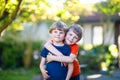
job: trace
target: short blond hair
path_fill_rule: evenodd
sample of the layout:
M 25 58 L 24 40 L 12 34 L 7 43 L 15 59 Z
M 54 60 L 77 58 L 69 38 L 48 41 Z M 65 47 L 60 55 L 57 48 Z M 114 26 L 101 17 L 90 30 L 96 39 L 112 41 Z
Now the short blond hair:
M 66 34 L 67 29 L 67 25 L 63 22 L 61 21 L 57 21 L 55 22 L 50 26 L 49 33 L 50 33 L 55 29 L 63 30 Z

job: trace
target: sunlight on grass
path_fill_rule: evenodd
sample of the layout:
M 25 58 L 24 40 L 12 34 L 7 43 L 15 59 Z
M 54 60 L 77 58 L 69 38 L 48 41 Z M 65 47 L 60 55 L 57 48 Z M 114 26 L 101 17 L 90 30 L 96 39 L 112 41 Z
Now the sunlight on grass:
M 23 69 L 11 70 L 0 70 L 0 80 L 32 80 L 33 76 L 40 74 L 39 71 L 40 73 L 39 69 L 33 68 L 28 70 Z

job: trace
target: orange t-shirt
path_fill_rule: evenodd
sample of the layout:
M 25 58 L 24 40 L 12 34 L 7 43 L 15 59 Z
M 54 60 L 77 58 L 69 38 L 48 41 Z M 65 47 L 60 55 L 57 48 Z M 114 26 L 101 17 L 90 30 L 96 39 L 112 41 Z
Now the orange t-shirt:
M 76 75 L 80 74 L 81 70 L 80 72 L 80 66 L 78 61 L 77 58 L 73 61 L 73 70 L 72 77 L 76 76 Z M 77 56 L 78 54 L 78 50 L 79 48 L 77 44 L 73 44 L 75 45 L 70 45 L 71 53 Z

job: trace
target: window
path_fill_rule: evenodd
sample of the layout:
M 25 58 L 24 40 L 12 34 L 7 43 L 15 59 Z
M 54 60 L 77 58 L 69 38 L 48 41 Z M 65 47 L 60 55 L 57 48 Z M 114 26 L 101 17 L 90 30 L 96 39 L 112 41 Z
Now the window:
M 93 29 L 93 44 L 96 45 L 102 44 L 103 40 L 103 27 L 101 26 L 94 26 Z

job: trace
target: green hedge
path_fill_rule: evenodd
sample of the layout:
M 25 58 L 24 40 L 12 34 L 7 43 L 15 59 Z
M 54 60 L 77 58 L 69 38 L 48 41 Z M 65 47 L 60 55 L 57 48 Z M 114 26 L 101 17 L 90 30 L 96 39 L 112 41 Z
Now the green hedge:
M 5 68 L 13 68 L 24 67 L 23 57 L 24 57 L 26 49 L 28 49 L 26 47 L 28 46 L 26 45 L 30 43 L 26 42 L 18 42 L 13 40 L 11 41 L 1 41 L 0 44 L 0 67 Z M 32 51 L 37 50 L 40 51 L 41 51 L 42 45 L 42 43 L 38 41 L 36 42 L 31 42 L 32 44 Z M 34 64 L 33 60 L 32 62 L 31 60 L 31 65 Z M 33 58 L 32 55 L 31 57 Z M 32 53 L 34 52 L 30 52 Z
M 80 49 L 78 57 L 80 64 L 86 64 L 89 66 L 87 67 L 88 69 L 101 70 L 101 64 L 103 61 L 106 65 L 108 69 L 109 70 L 110 70 L 114 67 L 115 69 L 117 62 L 117 58 L 112 55 L 109 49 L 109 47 L 112 45 L 103 45 L 105 46 L 101 45 L 97 45 L 99 46 L 94 46 L 90 49 L 86 50 L 85 48 L 84 50 L 84 46 L 80 46 Z

